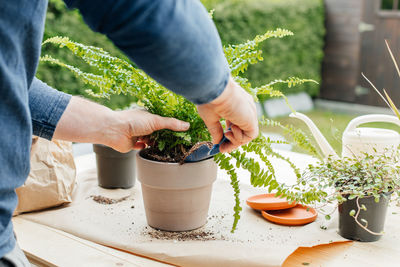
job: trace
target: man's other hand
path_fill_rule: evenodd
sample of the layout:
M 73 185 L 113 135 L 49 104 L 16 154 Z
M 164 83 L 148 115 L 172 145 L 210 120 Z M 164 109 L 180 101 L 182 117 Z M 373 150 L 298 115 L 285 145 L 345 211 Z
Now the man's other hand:
M 220 148 L 221 152 L 230 152 L 240 146 L 249 142 L 258 136 L 258 124 L 256 107 L 253 98 L 242 88 L 231 77 L 225 89 L 221 95 L 209 103 L 197 106 L 200 115 L 204 121 L 212 137 L 214 144 L 219 143 L 223 136 L 223 129 L 220 122 L 220 119 L 225 119 L 227 123 L 227 128 L 230 128 L 230 131 L 226 132 L 225 135 L 229 142 L 222 144 Z

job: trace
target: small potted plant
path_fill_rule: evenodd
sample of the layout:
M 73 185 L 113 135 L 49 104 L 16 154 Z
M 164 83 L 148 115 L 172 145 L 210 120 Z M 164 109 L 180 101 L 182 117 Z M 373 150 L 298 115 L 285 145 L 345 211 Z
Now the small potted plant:
M 400 194 L 400 179 L 399 152 L 396 150 L 390 153 L 386 153 L 379 155 L 370 155 L 365 153 L 363 157 L 358 159 L 345 157 L 338 159 L 327 158 L 327 160 L 316 165 L 310 165 L 305 175 L 303 175 L 300 182 L 309 188 L 304 190 L 310 190 L 310 188 L 326 192 L 326 195 L 319 201 L 324 204 L 333 203 L 338 203 L 339 219 L 339 234 L 348 239 L 366 242 L 377 241 L 383 233 L 385 219 L 387 208 L 391 196 L 394 192 L 399 198 Z M 331 215 L 327 215 L 328 220 Z
M 288 161 L 299 178 L 300 172 L 289 159 L 275 152 L 270 146 L 275 142 L 260 134 L 255 140 L 228 154 L 218 154 L 212 159 L 196 163 L 182 163 L 184 158 L 200 144 L 211 141 L 210 135 L 195 106 L 185 98 L 168 90 L 140 70 L 123 60 L 112 56 L 100 48 L 89 46 L 74 42 L 65 37 L 54 37 L 45 41 L 44 45 L 51 43 L 68 49 L 91 66 L 99 70 L 96 74 L 83 72 L 76 67 L 64 63 L 48 55 L 42 56 L 41 61 L 59 65 L 70 70 L 79 78 L 96 89 L 87 91 L 92 95 L 100 97 L 108 97 L 112 94 L 130 94 L 138 99 L 137 104 L 144 107 L 148 112 L 167 117 L 173 117 L 190 123 L 190 129 L 186 132 L 176 132 L 165 130 L 154 132 L 149 138 L 152 145 L 139 153 L 137 157 L 138 177 L 141 182 L 147 218 L 150 225 L 165 230 L 179 231 L 193 229 L 202 226 L 206 221 L 212 185 L 217 173 L 217 166 L 227 172 L 230 176 L 235 198 L 233 232 L 236 228 L 240 215 L 239 183 L 236 168 L 246 169 L 251 175 L 251 183 L 255 186 L 262 186 L 270 191 L 274 190 L 277 195 L 286 196 L 289 200 L 308 203 L 314 199 L 318 199 L 321 192 L 309 192 L 299 194 L 284 185 L 278 183 L 275 177 L 275 171 L 269 160 L 269 156 Z M 285 80 L 276 80 L 259 87 L 253 87 L 248 80 L 240 75 L 248 66 L 262 60 L 261 52 L 258 48 L 259 44 L 269 38 L 280 38 L 294 34 L 287 30 L 277 29 L 255 37 L 254 39 L 238 45 L 229 45 L 223 48 L 230 67 L 232 77 L 257 101 L 257 96 L 262 94 L 274 97 L 284 97 L 282 93 L 274 89 L 275 84 L 286 84 L 290 87 L 307 82 L 316 82 L 311 80 L 292 77 Z M 262 119 L 260 123 L 282 127 L 290 134 L 298 145 L 308 150 L 316 152 L 302 132 L 267 119 Z M 263 164 L 245 154 L 253 151 L 261 160 Z
M 136 179 L 135 154 L 136 156 L 137 152 L 133 150 L 126 153 L 122 153 L 115 150 L 110 147 L 100 144 L 93 144 L 93 150 L 96 155 L 96 162 L 98 178 L 98 182 L 99 186 L 104 188 L 111 189 L 120 188 L 127 189 L 133 187 L 135 183 Z

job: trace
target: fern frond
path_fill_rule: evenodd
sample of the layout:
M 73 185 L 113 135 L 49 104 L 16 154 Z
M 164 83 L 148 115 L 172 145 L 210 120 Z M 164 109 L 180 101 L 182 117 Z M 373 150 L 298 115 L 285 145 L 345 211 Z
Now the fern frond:
M 287 85 L 290 89 L 291 87 L 303 84 L 307 82 L 310 82 L 318 84 L 318 82 L 312 79 L 304 79 L 296 77 L 289 77 L 289 78 L 285 80 L 279 79 L 274 80 L 267 84 L 265 86 L 272 87 L 277 84 L 287 84 Z
M 210 9 L 212 10 L 209 10 L 208 14 L 211 20 L 212 18 L 213 20 L 213 14 L 214 16 L 215 9 Z
M 278 28 L 275 30 L 271 31 L 267 31 L 266 33 L 259 35 L 257 35 L 254 39 L 254 41 L 257 45 L 262 42 L 270 38 L 281 38 L 294 35 L 295 34 L 291 31 L 284 29 Z
M 225 155 L 225 154 L 220 153 L 216 155 L 215 154 L 214 159 L 221 169 L 225 170 L 230 177 L 231 181 L 231 185 L 234 191 L 234 195 L 235 203 L 233 210 L 234 210 L 234 221 L 231 230 L 232 233 L 236 230 L 238 222 L 240 218 L 240 213 L 242 209 L 240 203 L 240 192 L 238 176 L 233 165 L 229 162 L 231 158 Z
M 274 191 L 276 196 L 280 196 L 284 197 L 290 201 L 294 201 L 299 203 L 308 204 L 318 201 L 325 196 L 326 196 L 326 192 L 310 187 L 305 187 L 301 188 L 297 185 L 289 186 L 284 184 L 280 184 L 276 179 L 275 175 L 267 170 L 261 168 L 259 164 L 256 160 L 252 158 L 246 157 L 245 153 L 237 150 L 230 153 L 230 156 L 236 160 L 236 167 L 240 167 L 246 170 L 250 173 L 250 180 L 251 184 L 255 187 L 264 187 L 270 192 Z M 247 151 L 256 152 L 258 155 L 259 153 L 260 146 L 255 146 Z M 268 164 L 269 160 L 268 159 L 264 162 Z M 257 150 L 253 150 L 254 147 Z
M 101 48 L 82 44 L 77 42 L 75 42 L 66 37 L 61 37 L 57 36 L 48 39 L 44 41 L 42 45 L 49 44 L 53 44 L 57 45 L 61 48 L 66 47 L 74 54 L 79 57 L 80 57 L 90 65 L 95 67 L 102 68 L 106 67 L 108 69 L 119 68 L 123 66 L 130 70 L 134 69 L 132 65 L 122 59 L 112 56 Z
M 259 156 L 262 161 L 267 167 L 270 175 L 271 173 L 274 177 L 275 175 L 275 170 L 272 165 L 267 156 L 268 155 L 264 153 L 263 149 L 265 149 L 265 146 L 269 146 L 272 144 L 268 142 L 262 142 L 262 138 L 266 138 L 261 135 L 260 136 L 249 143 L 245 145 L 242 146 L 242 149 L 246 152 L 253 152 Z M 270 138 L 269 141 L 271 141 Z
M 283 97 L 284 95 L 281 91 L 275 90 L 274 90 L 272 86 L 267 85 L 263 85 L 259 87 L 257 87 L 253 89 L 257 96 L 258 95 L 267 95 L 273 97 Z
M 237 76 L 242 72 L 246 71 L 249 64 L 254 64 L 258 62 L 263 60 L 262 51 L 258 49 L 258 45 L 262 42 L 270 38 L 284 38 L 282 37 L 293 35 L 293 32 L 279 28 L 272 31 L 268 31 L 262 35 L 257 35 L 254 39 L 241 44 L 235 45 L 229 45 L 224 47 L 224 51 L 233 76 Z
M 252 96 L 255 102 L 258 102 L 257 92 L 256 89 L 252 88 L 251 83 L 247 80 L 249 79 L 239 76 L 235 76 L 234 79 L 236 82 Z
M 272 87 L 277 84 L 287 84 L 288 88 L 295 86 L 303 84 L 307 82 L 319 83 L 314 80 L 310 79 L 303 79 L 296 77 L 289 77 L 289 78 L 285 80 L 279 79 L 274 80 L 269 83 L 253 89 L 252 92 L 256 94 L 257 95 L 267 95 L 271 97 L 282 97 L 285 101 L 287 105 L 291 110 L 293 112 L 295 112 L 294 108 L 291 105 L 288 99 L 281 91 L 277 90 L 276 90 Z
M 283 97 L 286 101 L 290 108 L 290 105 L 287 99 L 282 92 L 273 88 L 275 84 L 287 84 L 288 88 L 295 86 L 303 84 L 307 82 L 319 83 L 317 81 L 310 79 L 303 79 L 296 77 L 289 77 L 289 78 L 285 80 L 279 79 L 274 80 L 269 83 L 253 89 L 257 95 L 267 95 L 273 97 Z
M 280 123 L 276 121 L 264 117 L 260 119 L 260 125 L 263 126 L 270 126 L 277 127 L 281 128 L 284 132 L 286 134 L 290 136 L 296 144 L 299 147 L 310 153 L 314 156 L 319 157 L 317 158 L 322 158 L 320 154 L 316 148 L 311 142 L 310 140 L 304 132 L 300 129 L 295 129 L 293 126 L 289 125 L 283 125 Z
M 49 62 L 49 63 L 63 67 L 71 71 L 76 77 L 80 79 L 85 83 L 94 86 L 98 88 L 110 88 L 113 86 L 114 82 L 113 80 L 107 78 L 100 75 L 96 75 L 94 74 L 81 71 L 79 68 L 66 64 L 57 59 L 54 58 L 48 55 L 44 55 L 46 56 L 40 57 L 40 61 L 45 62 Z M 100 97 L 104 97 L 108 98 L 111 94 L 115 93 L 114 91 L 110 90 L 109 92 L 100 94 L 94 94 L 93 92 L 93 96 Z
M 259 164 L 255 159 L 244 156 L 243 152 L 237 150 L 230 153 L 231 157 L 235 159 L 238 166 L 246 170 L 250 173 L 250 183 L 255 187 L 264 187 L 270 192 L 280 187 L 279 183 L 276 181 L 275 176 L 271 173 L 261 168 Z

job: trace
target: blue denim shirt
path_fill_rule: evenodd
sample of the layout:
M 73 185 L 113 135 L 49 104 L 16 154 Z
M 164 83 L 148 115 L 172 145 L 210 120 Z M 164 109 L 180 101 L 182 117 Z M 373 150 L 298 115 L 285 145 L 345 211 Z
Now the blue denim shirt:
M 105 34 L 139 66 L 163 85 L 197 104 L 206 103 L 216 98 L 225 89 L 229 76 L 229 69 L 223 54 L 221 43 L 215 27 L 204 8 L 198 0 L 65 0 L 66 4 L 71 8 L 78 8 L 89 26 L 94 30 Z M 34 77 L 38 62 L 43 33 L 47 0 L 0 0 L 0 154 L 0 258 L 13 249 L 15 242 L 12 230 L 11 217 L 17 203 L 15 189 L 23 184 L 29 172 L 29 160 L 32 133 L 51 140 L 58 121 L 70 101 L 69 95 L 56 91 Z
M 221 94 L 227 83 L 229 76 L 229 68 L 223 53 L 221 42 L 215 26 L 204 7 L 198 0 L 102 0 L 100 5 L 98 1 L 90 0 L 64 0 L 70 8 L 78 8 L 83 16 L 85 21 L 93 30 L 105 34 L 142 69 L 159 82 L 169 89 L 184 96 L 195 104 L 201 104 L 209 102 Z

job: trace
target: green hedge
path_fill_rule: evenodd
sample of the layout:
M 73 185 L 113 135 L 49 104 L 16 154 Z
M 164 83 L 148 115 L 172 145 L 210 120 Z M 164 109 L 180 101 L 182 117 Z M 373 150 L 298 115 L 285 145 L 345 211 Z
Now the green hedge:
M 301 78 L 311 78 L 321 82 L 321 65 L 323 54 L 324 36 L 325 32 L 324 23 L 324 8 L 322 0 L 203 0 L 207 8 L 215 8 L 214 20 L 224 44 L 240 43 L 268 30 L 279 27 L 293 31 L 295 35 L 281 39 L 269 40 L 262 45 L 264 62 L 250 66 L 246 76 L 254 85 L 261 85 L 278 78 L 287 78 L 291 76 L 297 76 Z M 304 91 L 313 96 L 318 95 L 320 86 L 308 83 L 297 87 L 289 88 L 282 87 L 278 88 L 285 93 Z
M 50 37 L 59 36 L 66 36 L 75 41 L 90 45 L 101 47 L 108 51 L 113 55 L 127 59 L 104 35 L 93 32 L 83 21 L 80 15 L 77 11 L 68 10 L 62 0 L 50 0 L 47 13 L 44 37 L 44 40 Z M 97 102 L 104 104 L 114 109 L 121 108 L 128 106 L 134 99 L 133 97 L 121 95 L 119 96 L 112 96 L 110 100 L 105 99 L 93 98 L 89 96 L 84 92 L 89 87 L 74 77 L 71 72 L 63 68 L 46 63 L 40 63 L 38 68 L 37 77 L 57 89 L 75 95 L 82 95 L 87 98 L 90 98 Z M 42 55 L 49 54 L 56 58 L 61 60 L 67 64 L 79 66 L 82 70 L 87 71 L 90 69 L 82 60 L 76 57 L 65 48 L 62 49 L 50 45 L 42 47 Z

